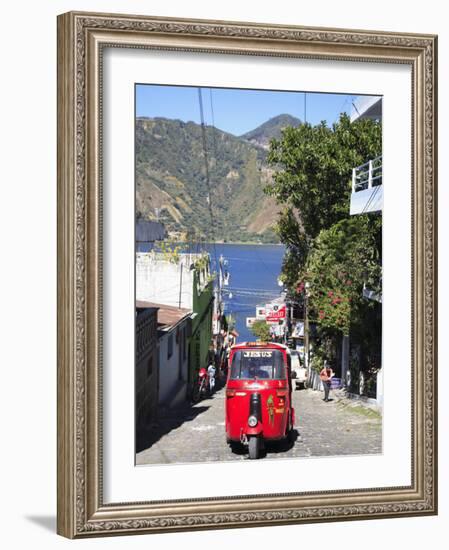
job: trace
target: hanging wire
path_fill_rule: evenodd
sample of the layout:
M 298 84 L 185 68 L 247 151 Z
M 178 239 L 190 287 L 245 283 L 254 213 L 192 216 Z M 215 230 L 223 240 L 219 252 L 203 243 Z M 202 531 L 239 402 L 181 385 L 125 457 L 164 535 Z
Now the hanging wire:
M 200 112 L 201 126 L 202 139 L 203 151 L 205 163 L 206 183 L 208 191 L 207 201 L 208 205 L 208 208 L 211 220 L 211 234 L 213 247 L 214 251 L 215 261 L 215 265 L 218 266 L 218 261 L 215 240 L 215 223 L 212 206 L 211 193 L 211 189 L 209 169 L 209 162 L 208 157 L 206 135 L 206 131 L 204 119 L 204 111 L 203 106 L 202 91 L 200 87 L 198 87 L 198 96 Z

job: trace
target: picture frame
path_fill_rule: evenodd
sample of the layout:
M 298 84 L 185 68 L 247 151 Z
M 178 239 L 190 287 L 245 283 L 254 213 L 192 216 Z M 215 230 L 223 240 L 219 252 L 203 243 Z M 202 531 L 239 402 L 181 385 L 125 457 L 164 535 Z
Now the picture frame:
M 58 533 L 71 539 L 95 536 L 277 525 L 297 523 L 428 515 L 437 514 L 437 182 L 437 36 L 429 35 L 318 28 L 76 12 L 69 12 L 58 17 L 58 459 Z M 153 500 L 150 493 L 146 501 L 104 502 L 103 391 L 104 358 L 103 349 L 104 302 L 103 297 L 103 132 L 102 108 L 103 74 L 102 56 L 106 48 L 169 51 L 189 51 L 223 55 L 236 54 L 249 59 L 259 56 L 366 63 L 401 64 L 411 68 L 412 126 L 411 277 L 412 281 L 411 312 L 411 484 L 406 486 L 260 494 Z

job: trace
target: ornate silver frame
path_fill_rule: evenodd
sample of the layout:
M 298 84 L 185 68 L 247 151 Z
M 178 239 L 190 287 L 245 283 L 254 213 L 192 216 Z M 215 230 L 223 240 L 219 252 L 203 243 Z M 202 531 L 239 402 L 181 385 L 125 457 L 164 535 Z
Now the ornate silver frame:
M 437 45 L 437 36 L 209 21 L 71 12 L 58 17 L 58 528 L 58 533 L 71 538 L 112 534 L 124 534 L 241 527 L 310 522 L 426 515 L 437 513 L 437 325 L 437 237 L 436 233 Z M 260 496 L 228 497 L 162 502 L 104 504 L 102 494 L 101 388 L 102 360 L 102 269 L 101 236 L 102 229 L 101 178 L 101 60 L 103 46 L 191 50 L 227 54 L 284 56 L 410 64 L 412 71 L 413 134 L 412 269 L 413 362 L 412 409 L 412 485 L 405 487 Z

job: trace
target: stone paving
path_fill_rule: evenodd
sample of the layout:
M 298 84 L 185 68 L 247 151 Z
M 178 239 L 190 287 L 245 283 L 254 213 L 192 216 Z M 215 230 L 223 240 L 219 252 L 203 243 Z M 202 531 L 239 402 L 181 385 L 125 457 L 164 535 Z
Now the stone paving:
M 293 399 L 296 415 L 296 440 L 292 442 L 278 442 L 266 446 L 266 458 L 335 456 L 377 454 L 382 453 L 382 419 L 378 413 L 358 402 L 354 402 L 344 397 L 342 392 L 331 392 L 332 401 L 323 402 L 323 393 L 311 390 L 298 390 L 293 392 Z M 143 448 L 136 456 L 136 464 L 186 463 L 199 462 L 245 460 L 249 458 L 245 448 L 232 450 L 226 443 L 224 421 L 225 391 L 222 387 L 210 397 L 194 405 L 187 405 L 181 408 L 169 410 L 160 415 L 158 427 L 149 433 Z

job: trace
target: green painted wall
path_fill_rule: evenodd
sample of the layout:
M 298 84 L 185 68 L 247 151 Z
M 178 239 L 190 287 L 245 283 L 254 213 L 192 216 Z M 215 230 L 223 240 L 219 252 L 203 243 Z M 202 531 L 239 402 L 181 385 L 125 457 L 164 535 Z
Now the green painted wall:
M 213 281 L 209 281 L 206 285 L 200 285 L 199 280 L 207 276 L 204 272 L 201 274 L 195 272 L 193 280 L 193 311 L 196 315 L 192 322 L 192 335 L 190 340 L 189 371 L 189 381 L 192 382 L 196 379 L 197 372 L 202 367 L 208 368 L 208 355 L 212 337 L 213 294 Z

